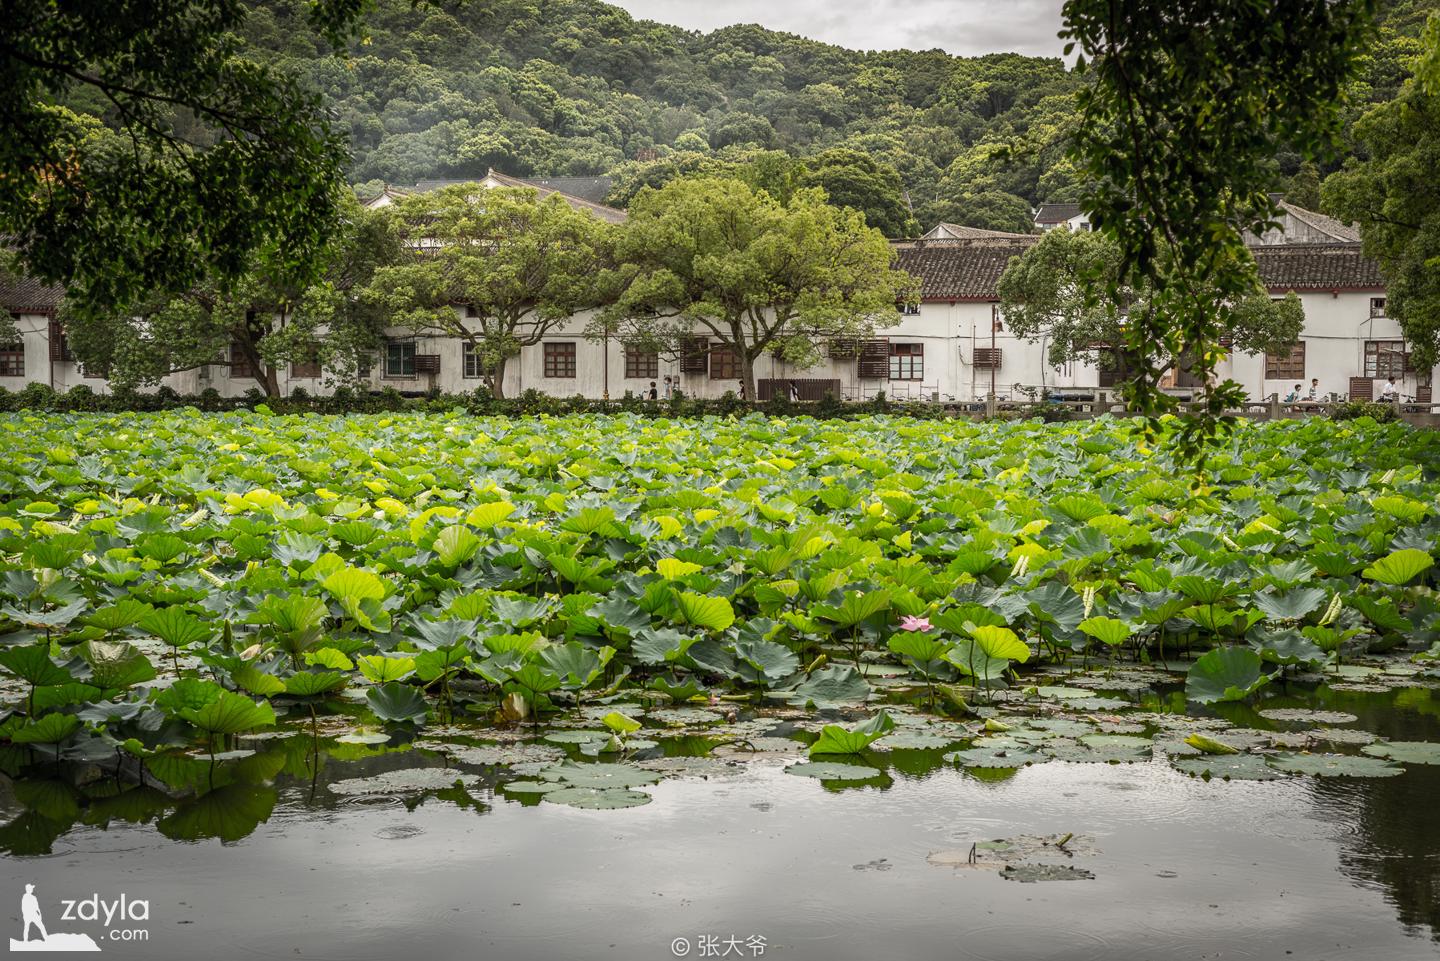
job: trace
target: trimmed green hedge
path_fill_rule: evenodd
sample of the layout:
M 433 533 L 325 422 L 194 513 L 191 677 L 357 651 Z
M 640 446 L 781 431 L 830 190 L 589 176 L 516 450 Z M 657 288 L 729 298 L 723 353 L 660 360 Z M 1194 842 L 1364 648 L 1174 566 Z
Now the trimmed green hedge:
M 737 414 L 752 410 L 778 415 L 802 414 L 825 419 L 839 419 L 883 412 L 922 419 L 943 419 L 955 413 L 940 405 L 889 401 L 883 393 L 864 403 L 847 403 L 829 397 L 814 402 L 792 402 L 784 398 L 754 404 L 741 401 L 732 391 L 717 399 L 676 397 L 668 401 L 652 401 L 628 395 L 607 402 L 578 396 L 559 398 L 531 389 L 514 398 L 497 399 L 485 388 L 462 394 L 431 393 L 421 396 L 405 396 L 390 388 L 379 392 L 364 392 L 342 387 L 330 395 L 316 396 L 297 388 L 290 397 L 268 399 L 256 388 L 239 397 L 224 397 L 212 388 L 197 395 L 183 395 L 166 386 L 154 391 L 119 390 L 103 395 L 82 384 L 60 393 L 44 384 L 32 383 L 16 393 L 0 388 L 0 410 L 59 412 L 152 412 L 189 408 L 219 412 L 265 406 L 276 413 L 319 413 L 330 414 L 414 411 L 449 411 L 459 406 L 476 415 L 534 416 L 625 411 L 668 417 L 691 417 Z

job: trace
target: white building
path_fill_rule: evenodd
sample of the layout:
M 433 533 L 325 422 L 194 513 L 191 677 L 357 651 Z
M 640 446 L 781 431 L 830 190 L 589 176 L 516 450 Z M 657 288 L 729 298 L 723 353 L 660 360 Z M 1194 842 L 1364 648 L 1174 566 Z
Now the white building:
M 1054 367 L 1047 362 L 1048 344 L 1017 339 L 998 312 L 998 281 L 1006 266 L 1040 237 L 941 224 L 920 240 L 894 242 L 898 265 L 921 279 L 920 304 L 902 309 L 872 340 L 831 344 L 821 365 L 804 371 L 766 354 L 756 364 L 757 393 L 762 400 L 795 384 L 804 398 L 867 399 L 882 391 L 895 399 L 974 401 L 994 391 L 1002 400 L 1038 397 L 1049 391 L 1094 392 L 1114 385 L 1114 375 L 1098 368 L 1093 357 Z M 1377 396 L 1387 376 L 1395 376 L 1402 394 L 1428 401 L 1431 371 L 1415 371 L 1398 324 L 1385 313 L 1385 288 L 1375 263 L 1364 257 L 1351 229 L 1320 215 L 1285 204 L 1283 228 L 1252 243 L 1263 282 L 1276 297 L 1295 291 L 1305 310 L 1305 328 L 1294 350 L 1284 356 L 1235 355 L 1221 363 L 1219 374 L 1239 381 L 1256 400 L 1318 380 L 1321 395 Z M 509 397 L 531 388 L 553 395 L 619 398 L 628 391 L 640 396 L 669 375 L 688 396 L 717 397 L 739 388 L 739 365 L 729 350 L 701 339 L 682 359 L 632 351 L 619 341 L 597 342 L 583 336 L 589 312 L 558 326 L 507 365 L 504 393 Z M 63 391 L 81 383 L 105 391 L 105 380 L 85 376 L 70 356 L 54 314 L 62 291 L 24 279 L 0 288 L 0 303 L 15 317 L 21 340 L 0 347 L 0 386 L 14 391 L 37 381 Z M 420 337 L 395 328 L 364 382 L 371 390 L 470 392 L 482 383 L 480 367 L 461 340 L 445 337 Z M 217 363 L 168 377 L 164 383 L 185 395 L 211 388 L 228 397 L 258 387 L 238 349 Z M 280 390 L 287 395 L 298 386 L 313 394 L 331 389 L 315 365 L 295 364 L 276 372 Z M 489 186 L 535 186 L 491 171 Z M 561 192 L 572 204 L 604 207 Z M 624 212 L 605 207 L 611 217 L 624 218 Z M 1188 387 L 1182 377 L 1171 386 Z
M 1091 230 L 1091 223 L 1088 213 L 1084 212 L 1079 203 L 1044 203 L 1039 205 L 1034 214 L 1034 223 L 1038 230 L 1045 231 L 1061 227 L 1076 230 Z

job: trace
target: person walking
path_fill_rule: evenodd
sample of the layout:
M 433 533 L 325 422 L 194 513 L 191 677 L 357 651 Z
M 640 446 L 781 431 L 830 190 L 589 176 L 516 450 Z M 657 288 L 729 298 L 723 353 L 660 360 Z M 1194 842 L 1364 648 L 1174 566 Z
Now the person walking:
M 1312 378 L 1306 399 L 1313 402 L 1319 400 L 1319 382 L 1318 378 Z
M 788 397 L 791 402 L 798 402 L 800 399 L 800 392 L 798 386 L 793 379 L 788 382 Z
M 649 386 L 647 396 L 649 400 L 654 401 L 658 399 L 658 392 L 656 384 L 653 380 Z
M 666 375 L 663 379 L 663 396 L 666 401 L 672 400 L 675 387 L 670 376 Z

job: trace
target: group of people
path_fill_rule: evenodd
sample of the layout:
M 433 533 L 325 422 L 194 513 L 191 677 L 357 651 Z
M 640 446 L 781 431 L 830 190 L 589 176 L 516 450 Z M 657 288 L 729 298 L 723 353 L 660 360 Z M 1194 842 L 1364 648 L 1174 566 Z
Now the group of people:
M 671 400 L 679 390 L 679 378 L 666 376 L 663 379 L 663 398 L 667 401 Z M 662 388 L 657 388 L 656 382 L 651 381 L 648 389 L 643 396 L 650 400 L 660 400 Z
M 648 390 L 644 392 L 644 397 L 649 400 L 654 401 L 661 399 L 663 390 L 663 400 L 670 401 L 680 389 L 680 377 L 664 376 L 663 381 L 663 387 L 657 387 L 657 383 L 651 380 Z M 794 380 L 788 382 L 788 399 L 793 402 L 798 402 L 801 398 L 799 387 Z M 742 380 L 739 385 L 738 395 L 741 400 L 747 400 L 745 384 Z
M 1303 401 L 1314 402 L 1319 400 L 1319 378 L 1312 378 L 1308 392 L 1302 396 L 1303 385 L 1298 383 L 1293 388 L 1283 399 L 1282 403 L 1297 403 Z M 1391 403 L 1398 402 L 1400 398 L 1399 390 L 1393 376 L 1389 376 L 1377 399 L 1381 402 Z

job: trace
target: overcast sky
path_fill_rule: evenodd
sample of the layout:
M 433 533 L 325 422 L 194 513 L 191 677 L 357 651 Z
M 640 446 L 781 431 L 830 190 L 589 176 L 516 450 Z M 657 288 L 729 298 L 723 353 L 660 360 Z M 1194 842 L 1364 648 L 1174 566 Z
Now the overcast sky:
M 938 47 L 958 56 L 1011 51 L 1034 55 L 1060 56 L 1063 45 L 1057 38 L 1062 0 L 611 0 L 635 16 L 703 31 L 740 23 L 754 23 L 855 49 L 930 49 Z

